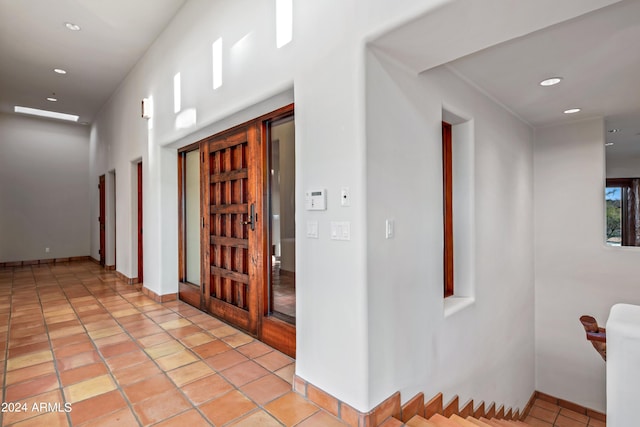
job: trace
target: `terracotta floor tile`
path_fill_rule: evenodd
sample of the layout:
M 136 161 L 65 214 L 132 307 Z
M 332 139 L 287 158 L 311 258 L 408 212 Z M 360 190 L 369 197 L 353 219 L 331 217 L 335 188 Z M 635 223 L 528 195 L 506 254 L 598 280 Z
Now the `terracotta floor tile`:
M 86 341 L 81 343 L 69 345 L 61 347 L 54 349 L 54 352 L 56 359 L 59 359 L 75 355 L 80 353 L 89 352 L 95 350 L 94 345 L 90 341 Z
M 25 381 L 37 377 L 44 375 L 51 374 L 56 372 L 53 360 L 35 365 L 7 372 L 6 377 L 6 386 Z
M 160 333 L 146 336 L 141 338 L 137 340 L 143 348 L 147 348 L 152 347 L 159 344 L 174 340 L 172 336 L 165 332 Z
M 222 325 L 224 326 L 219 326 L 212 329 L 209 329 L 209 332 L 213 335 L 219 338 L 221 338 L 236 334 L 238 333 L 238 330 L 228 325 L 224 324 Z
M 121 427 L 138 426 L 139 424 L 137 419 L 130 408 L 124 408 L 122 409 L 102 417 L 95 419 L 93 419 L 81 425 L 81 427 Z
M 161 327 L 166 330 L 169 330 L 194 325 L 190 321 L 181 317 L 177 318 L 179 319 L 172 320 L 165 322 L 162 323 L 158 322 Z
M 291 391 L 292 390 L 291 385 L 275 374 L 269 374 L 241 387 L 242 392 L 254 401 L 260 405 L 264 405 L 269 402 Z
M 94 341 L 95 344 L 100 350 L 105 347 L 116 344 L 132 341 L 132 339 L 126 333 L 118 334 L 103 338 Z
M 156 359 L 156 362 L 163 370 L 168 371 L 179 367 L 184 366 L 199 360 L 198 358 L 188 351 L 181 351 L 176 353 L 175 353 Z
M 103 376 L 96 377 L 68 386 L 63 389 L 67 401 L 73 403 L 81 401 L 116 389 L 116 385 L 109 375 L 101 375 Z
M 81 326 L 72 326 L 49 332 L 49 338 L 51 339 L 62 338 L 70 336 L 77 334 L 85 333 L 85 329 Z
M 66 413 L 62 412 L 47 412 L 40 415 L 12 425 L 14 427 L 41 427 L 45 426 L 50 427 L 68 427 L 69 425 Z
M 534 405 L 531 409 L 529 415 L 533 417 L 550 423 L 554 422 L 557 416 L 556 412 Z
M 236 350 L 240 352 L 249 358 L 255 358 L 263 355 L 272 351 L 272 348 L 259 341 L 254 341 L 250 343 L 236 348 Z
M 206 333 L 202 332 L 198 332 L 196 333 L 182 337 L 179 340 L 187 347 L 191 348 L 205 344 L 209 343 L 215 340 L 212 336 Z
M 302 427 L 344 427 L 348 425 L 335 417 L 325 412 L 320 411 L 296 425 Z
M 90 420 L 102 417 L 106 415 L 121 409 L 127 406 L 127 403 L 119 390 L 114 390 L 73 404 L 72 409 L 70 413 L 71 419 L 74 425 L 78 425 Z
M 41 352 L 32 353 L 16 357 L 10 358 L 7 361 L 7 371 L 9 371 L 39 364 L 45 362 L 53 360 L 53 356 L 51 350 L 39 351 Z
M 255 380 L 270 373 L 264 368 L 253 361 L 249 360 L 222 371 L 220 372 L 226 379 L 237 387 L 239 387 Z
M 589 422 L 588 427 L 606 427 L 606 423 L 602 421 L 591 418 L 590 418 Z
M 149 360 L 148 356 L 141 350 L 135 351 L 123 354 L 124 355 L 115 356 L 106 360 L 107 364 L 113 372 L 119 369 L 127 368 L 134 365 L 145 362 Z
M 151 358 L 155 359 L 185 350 L 186 349 L 179 341 L 175 340 L 171 340 L 151 347 L 149 347 L 144 350 Z
M 585 415 L 565 408 L 561 408 L 560 411 L 560 415 L 579 421 L 584 424 L 588 423 L 589 419 L 589 417 Z
M 89 352 L 79 353 L 72 356 L 57 359 L 57 366 L 60 371 L 64 371 L 72 369 L 94 363 L 101 362 L 102 360 L 99 355 L 96 351 L 87 351 Z
M 319 410 L 318 407 L 310 403 L 298 394 L 294 392 L 290 392 L 266 405 L 265 404 L 265 409 L 288 427 L 296 424 L 307 418 Z
M 215 371 L 203 362 L 198 360 L 197 362 L 189 364 L 167 372 L 167 374 L 178 387 L 183 386 L 198 379 L 215 374 Z
M 249 360 L 243 355 L 234 350 L 230 350 L 205 359 L 206 363 L 217 371 L 221 371 L 229 368 L 243 362 Z
M 286 366 L 274 372 L 277 375 L 283 379 L 291 384 L 293 384 L 293 379 L 295 372 L 295 363 Z
M 17 347 L 13 347 L 9 349 L 8 354 L 9 358 L 17 357 L 18 356 L 50 349 L 50 345 L 48 341 L 41 341 L 43 342 L 34 343 L 21 346 Z M 2 352 L 4 355 L 4 346 L 2 346 Z
M 147 360 L 147 361 L 125 368 L 119 369 L 113 372 L 113 374 L 117 382 L 122 386 L 129 385 L 156 375 L 162 372 L 153 361 Z
M 256 362 L 272 372 L 282 368 L 292 363 L 293 363 L 293 359 L 283 354 L 278 351 L 273 351 L 262 356 L 255 358 L 255 362 Z
M 25 412 L 9 412 L 3 413 L 3 425 L 8 425 L 37 416 L 39 413 L 31 411 L 34 404 L 38 404 L 41 402 L 45 402 L 53 404 L 58 404 L 62 407 L 64 407 L 64 403 L 62 395 L 59 389 L 58 389 L 38 395 L 30 397 L 22 401 L 21 403 L 25 403 L 28 410 Z
M 234 389 L 232 388 L 234 387 L 218 374 L 214 375 L 210 375 L 190 383 L 182 387 L 183 392 L 194 404 L 199 405 L 222 395 Z
M 124 332 L 120 326 L 111 326 L 113 327 L 109 327 L 88 332 L 90 337 L 94 340 L 119 334 Z
M 108 370 L 107 366 L 102 362 L 98 362 L 76 368 L 60 372 L 60 378 L 63 387 L 95 377 L 107 374 Z
M 221 338 L 225 343 L 234 348 L 253 342 L 254 338 L 246 334 L 242 333 L 237 333 L 235 334 L 229 335 Z
M 587 427 L 588 418 L 584 421 L 579 421 L 575 419 L 567 417 L 561 413 L 556 419 L 554 423 L 554 427 Z
M 154 427 L 186 427 L 184 426 L 193 427 L 209 427 L 212 425 L 204 418 L 194 409 L 187 411 L 166 420 L 158 424 L 155 424 Z
M 77 344 L 85 342 L 91 342 L 90 337 L 85 333 L 81 333 L 79 334 L 73 335 L 55 339 L 52 339 L 51 342 L 52 347 L 54 350 L 58 348 L 63 347 L 70 345 Z
M 553 424 L 539 419 L 531 416 L 528 416 L 525 420 L 526 423 L 531 427 L 553 427 Z
M 123 392 L 131 403 L 137 403 L 149 398 L 167 391 L 176 389 L 174 385 L 166 375 L 161 374 L 127 386 L 123 387 Z
M 182 327 L 168 330 L 167 332 L 174 337 L 179 339 L 185 337 L 192 335 L 196 333 L 200 333 L 204 330 L 198 326 L 192 324 L 192 325 Z
M 282 427 L 282 424 L 275 419 L 270 414 L 263 410 L 257 410 L 228 425 L 231 427 L 254 427 L 258 426 L 263 427 Z
M 146 425 L 158 422 L 174 416 L 192 407 L 186 400 L 179 391 L 173 389 L 160 394 L 153 396 L 134 405 L 133 408 L 143 424 Z
M 256 408 L 255 404 L 248 399 L 238 391 L 234 390 L 224 395 L 198 407 L 212 423 L 217 426 L 225 424 L 231 421 L 241 417 Z
M 59 386 L 58 378 L 56 373 L 52 373 L 46 375 L 40 376 L 30 380 L 12 385 L 6 388 L 4 395 L 4 401 L 13 402 L 19 401 L 27 397 L 41 394 L 58 388 Z
M 100 352 L 105 358 L 109 358 L 115 356 L 127 353 L 139 349 L 138 345 L 132 340 L 128 340 L 123 342 L 111 345 L 100 348 Z
M 205 344 L 199 345 L 192 348 L 192 350 L 202 358 L 205 359 L 225 352 L 231 350 L 231 347 L 222 341 L 215 339 L 214 340 Z

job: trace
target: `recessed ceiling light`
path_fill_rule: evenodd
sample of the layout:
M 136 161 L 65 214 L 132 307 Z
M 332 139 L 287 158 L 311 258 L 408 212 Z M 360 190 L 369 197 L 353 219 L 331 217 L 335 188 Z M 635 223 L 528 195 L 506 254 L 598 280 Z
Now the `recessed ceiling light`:
M 608 130 L 609 133 L 616 133 L 620 131 L 620 129 L 615 128 L 613 129 Z
M 572 114 L 580 112 L 582 110 L 579 108 L 571 108 L 573 109 L 568 109 L 563 112 L 566 114 Z
M 554 77 L 543 80 L 539 84 L 542 86 L 552 86 L 557 84 L 561 82 L 562 81 L 562 77 Z
M 15 106 L 14 111 L 18 113 L 33 115 L 44 117 L 64 120 L 77 122 L 80 116 L 51 111 L 32 108 L 27 107 Z
M 53 70 L 55 71 L 53 72 L 60 74 L 67 74 L 67 71 L 63 69 L 57 68 Z
M 45 98 L 49 101 L 53 102 L 57 102 L 57 98 L 53 97 L 47 97 L 49 98 Z
M 67 22 L 64 24 L 66 28 L 72 31 L 78 31 L 81 29 L 79 25 L 73 23 Z
M 609 143 L 605 143 L 605 146 L 612 146 L 615 144 L 612 142 L 607 142 Z

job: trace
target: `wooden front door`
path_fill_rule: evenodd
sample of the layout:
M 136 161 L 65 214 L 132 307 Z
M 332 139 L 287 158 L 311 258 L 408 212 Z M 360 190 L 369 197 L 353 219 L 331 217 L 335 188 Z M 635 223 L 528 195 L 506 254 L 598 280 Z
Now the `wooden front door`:
M 106 215 L 105 217 L 106 209 L 106 196 L 105 179 L 105 175 L 101 175 L 99 178 L 99 243 L 100 246 L 99 251 L 100 261 L 99 259 L 100 265 L 105 266 L 106 258 Z
M 258 335 L 258 293 L 263 281 L 263 246 L 261 182 L 261 157 L 259 127 L 256 121 L 213 136 L 202 142 L 200 148 L 202 165 L 201 178 L 203 235 L 201 251 L 202 263 L 201 291 L 205 308 L 213 314 L 253 334 Z

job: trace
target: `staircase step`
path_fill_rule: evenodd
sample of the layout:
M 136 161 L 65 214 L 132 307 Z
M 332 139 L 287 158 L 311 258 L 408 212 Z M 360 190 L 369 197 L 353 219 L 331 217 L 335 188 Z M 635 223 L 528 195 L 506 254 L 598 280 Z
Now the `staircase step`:
M 477 425 L 470 421 L 455 414 L 450 417 L 451 420 L 456 422 L 459 426 L 464 427 L 477 427 Z
M 437 425 L 433 423 L 418 415 L 416 415 L 406 422 L 406 426 L 411 427 L 437 427 Z
M 466 420 L 473 424 L 473 425 L 481 427 L 492 427 L 492 426 L 481 421 L 480 420 L 473 417 L 467 417 Z
M 460 427 L 459 424 L 454 421 L 439 414 L 435 414 L 428 420 L 436 425 L 436 426 L 441 427 Z

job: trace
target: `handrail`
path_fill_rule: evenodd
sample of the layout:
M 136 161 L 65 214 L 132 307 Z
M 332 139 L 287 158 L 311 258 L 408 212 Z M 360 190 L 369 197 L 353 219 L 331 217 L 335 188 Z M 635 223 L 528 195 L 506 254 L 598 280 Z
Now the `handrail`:
M 585 329 L 586 335 L 586 339 L 591 342 L 593 346 L 603 359 L 606 361 L 606 332 L 605 328 L 599 327 L 597 322 L 595 318 L 591 316 L 587 315 L 580 316 L 580 321 Z

